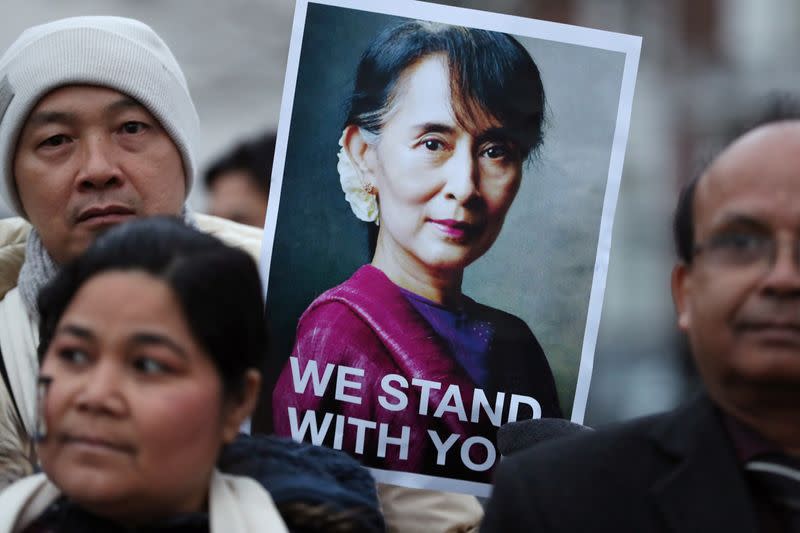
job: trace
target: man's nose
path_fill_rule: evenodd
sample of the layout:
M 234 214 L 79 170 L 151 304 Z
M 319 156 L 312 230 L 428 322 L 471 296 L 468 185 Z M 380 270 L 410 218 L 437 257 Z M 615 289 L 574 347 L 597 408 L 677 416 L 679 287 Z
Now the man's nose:
M 81 151 L 81 166 L 75 181 L 77 186 L 81 191 L 99 190 L 116 186 L 122 183 L 122 173 L 117 163 L 116 150 L 111 139 L 107 135 L 98 134 L 85 137 Z
M 783 240 L 777 242 L 773 259 L 763 280 L 763 286 L 766 292 L 773 294 L 800 296 L 800 243 L 795 240 Z
M 465 203 L 478 194 L 479 171 L 477 163 L 471 149 L 464 147 L 459 147 L 455 151 L 445 166 L 444 170 L 446 178 L 445 189 L 445 196 L 450 199 L 454 199 L 460 203 Z

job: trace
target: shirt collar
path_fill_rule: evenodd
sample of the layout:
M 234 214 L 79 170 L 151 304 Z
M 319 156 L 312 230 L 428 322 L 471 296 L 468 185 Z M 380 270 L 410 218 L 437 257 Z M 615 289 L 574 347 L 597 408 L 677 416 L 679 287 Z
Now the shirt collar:
M 783 450 L 777 444 L 763 436 L 758 431 L 726 412 L 722 411 L 721 414 L 724 425 L 733 442 L 737 457 L 740 463 L 743 464 L 759 456 L 770 454 L 784 454 Z

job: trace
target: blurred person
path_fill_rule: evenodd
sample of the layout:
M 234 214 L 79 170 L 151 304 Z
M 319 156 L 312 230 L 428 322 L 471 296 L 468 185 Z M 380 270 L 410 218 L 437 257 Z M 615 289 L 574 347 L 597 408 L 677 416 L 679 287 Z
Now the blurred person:
M 535 398 L 544 417 L 562 417 L 552 373 L 541 346 L 525 322 L 510 314 L 474 301 L 461 292 L 464 270 L 488 251 L 496 239 L 521 183 L 523 165 L 542 143 L 545 96 L 538 67 L 524 47 L 510 35 L 416 20 L 387 29 L 371 42 L 360 61 L 347 117 L 341 137 L 338 169 L 345 197 L 358 219 L 378 224 L 373 262 L 358 269 L 349 280 L 317 297 L 300 318 L 292 354 L 302 369 L 312 360 L 323 367 L 329 363 L 363 369 L 366 382 L 378 383 L 387 374 L 458 385 L 470 413 L 474 388 L 484 389 L 489 399 L 501 391 Z M 277 434 L 292 434 L 286 412 L 294 407 L 300 420 L 308 410 L 319 410 L 386 424 L 390 435 L 400 435 L 403 427 L 414 427 L 406 459 L 397 447 L 387 450 L 386 458 L 364 457 L 365 464 L 377 468 L 489 482 L 491 472 L 437 465 L 437 453 L 425 429 L 467 436 L 480 435 L 494 442 L 496 429 L 486 418 L 472 425 L 450 413 L 441 418 L 417 418 L 421 395 L 409 389 L 407 408 L 391 411 L 378 408 L 379 387 L 367 387 L 358 403 L 335 403 L 333 386 L 320 398 L 310 388 L 303 394 L 295 394 L 291 367 L 287 362 L 273 392 L 273 414 Z M 384 486 L 379 486 L 389 528 L 400 531 L 449 530 L 451 520 L 474 527 L 483 513 L 473 497 Z M 356 427 L 345 426 L 342 448 L 356 454 Z M 370 432 L 361 448 L 376 449 L 377 432 Z M 445 388 L 431 391 L 431 403 L 440 402 Z M 475 449 L 474 463 L 485 462 L 487 452 Z
M 288 531 L 268 492 L 253 479 L 220 473 L 215 466 L 222 447 L 236 438 L 240 425 L 252 413 L 262 378 L 259 371 L 267 346 L 259 273 L 250 255 L 172 218 L 157 217 L 121 225 L 98 239 L 83 255 L 63 267 L 39 295 L 41 383 L 47 389 L 40 397 L 37 445 L 43 472 L 20 480 L 0 493 L 0 532 L 130 531 L 225 532 Z
M 0 364 L 4 383 L 0 394 L 2 427 L 23 427 L 26 431 L 7 437 L 18 450 L 28 450 L 28 436 L 34 432 L 38 333 L 37 291 L 56 275 L 61 265 L 83 252 L 94 238 L 119 222 L 158 214 L 182 215 L 190 224 L 258 254 L 262 232 L 211 216 L 190 213 L 184 205 L 195 176 L 195 147 L 199 133 L 199 120 L 182 71 L 167 46 L 149 27 L 137 21 L 118 17 L 75 17 L 28 28 L 0 57 L 0 195 L 19 216 L 0 221 Z
M 736 139 L 713 160 L 704 171 L 684 187 L 675 212 L 674 233 L 679 260 L 673 269 L 671 283 L 679 328 L 685 333 L 705 391 L 675 411 L 633 421 L 588 435 L 546 443 L 508 458 L 498 470 L 494 493 L 488 505 L 483 531 L 610 531 L 661 531 L 800 532 L 800 261 L 798 244 L 800 240 L 800 113 L 776 115 Z
M 337 532 L 380 533 L 385 531 L 385 525 L 378 501 L 375 482 L 368 470 L 344 452 L 271 435 L 240 435 L 234 443 L 226 446 L 216 466 L 223 472 L 251 477 L 257 480 L 268 490 L 290 531 L 301 533 L 324 533 Z
M 269 132 L 257 138 L 239 144 L 212 164 L 206 171 L 204 180 L 208 193 L 208 210 L 210 214 L 244 224 L 260 227 L 264 227 L 270 186 L 270 178 L 276 142 L 275 132 Z

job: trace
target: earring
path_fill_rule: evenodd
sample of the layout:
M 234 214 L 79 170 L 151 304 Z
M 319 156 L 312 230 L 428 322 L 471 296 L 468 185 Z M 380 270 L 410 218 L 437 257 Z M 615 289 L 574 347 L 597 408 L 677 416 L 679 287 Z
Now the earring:
M 47 438 L 47 427 L 45 415 L 45 406 L 47 393 L 52 382 L 52 376 L 40 375 L 37 381 L 37 418 L 36 422 L 35 433 L 33 437 L 35 442 L 41 442 Z

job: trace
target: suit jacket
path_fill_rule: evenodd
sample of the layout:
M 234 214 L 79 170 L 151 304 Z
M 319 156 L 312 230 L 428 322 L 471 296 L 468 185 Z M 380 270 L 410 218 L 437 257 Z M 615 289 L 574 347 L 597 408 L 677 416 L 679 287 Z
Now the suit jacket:
M 482 532 L 528 531 L 533 532 L 757 532 L 757 517 L 732 442 L 728 436 L 719 413 L 707 396 L 703 395 L 678 410 L 637 420 L 615 427 L 543 444 L 505 459 L 497 471 L 495 490 L 487 509 Z

